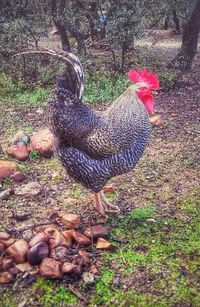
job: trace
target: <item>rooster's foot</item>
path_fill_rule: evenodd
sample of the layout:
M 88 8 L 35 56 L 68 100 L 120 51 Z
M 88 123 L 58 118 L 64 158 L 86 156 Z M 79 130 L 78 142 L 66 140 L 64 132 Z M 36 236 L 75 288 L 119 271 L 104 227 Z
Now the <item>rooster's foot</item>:
M 96 207 L 97 212 L 98 212 L 103 216 L 107 218 L 109 216 L 105 213 L 109 213 L 118 214 L 120 213 L 120 211 L 119 207 L 114 205 L 109 202 L 108 201 L 105 196 L 102 190 L 98 193 L 94 193 L 95 209 Z
M 118 206 L 114 205 L 107 200 L 105 196 L 103 191 L 101 191 L 99 192 L 100 196 L 100 197 L 106 212 L 118 214 L 120 213 L 120 210 Z

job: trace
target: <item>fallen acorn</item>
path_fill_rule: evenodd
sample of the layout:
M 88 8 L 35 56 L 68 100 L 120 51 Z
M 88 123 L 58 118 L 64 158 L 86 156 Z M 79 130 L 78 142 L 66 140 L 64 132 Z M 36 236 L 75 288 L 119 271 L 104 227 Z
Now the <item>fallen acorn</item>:
M 112 250 L 116 248 L 116 246 L 112 243 L 111 243 L 103 238 L 98 238 L 97 241 L 96 245 L 96 249 L 101 249 Z
M 30 248 L 27 254 L 27 259 L 30 264 L 35 265 L 40 264 L 43 259 L 49 256 L 49 248 L 47 243 L 45 242 L 39 242 Z

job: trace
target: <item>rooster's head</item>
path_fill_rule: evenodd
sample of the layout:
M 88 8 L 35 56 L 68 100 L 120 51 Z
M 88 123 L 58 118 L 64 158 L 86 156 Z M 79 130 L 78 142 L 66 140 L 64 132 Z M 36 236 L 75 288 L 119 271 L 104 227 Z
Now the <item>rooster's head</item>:
M 152 91 L 160 89 L 159 88 L 159 81 L 157 75 L 155 75 L 151 72 L 152 71 L 148 72 L 145 67 L 144 72 L 139 69 L 134 70 L 130 70 L 128 74 L 130 81 L 137 83 L 137 91 L 136 89 L 137 94 L 140 99 L 144 104 L 148 112 L 151 113 L 153 112 L 154 103 L 154 99 Z

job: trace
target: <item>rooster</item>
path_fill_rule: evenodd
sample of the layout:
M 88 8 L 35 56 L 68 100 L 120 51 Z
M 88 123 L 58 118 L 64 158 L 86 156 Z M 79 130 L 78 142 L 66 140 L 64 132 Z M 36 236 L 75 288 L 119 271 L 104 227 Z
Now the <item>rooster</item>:
M 95 111 L 83 103 L 83 90 L 84 78 L 83 69 L 79 59 L 73 54 L 66 52 L 59 52 L 44 49 L 46 50 L 29 50 L 21 52 L 20 54 L 47 54 L 66 63 L 66 69 L 63 74 L 57 76 L 57 94 L 55 99 L 51 100 L 48 104 L 48 119 L 51 130 L 55 137 L 55 152 L 70 176 L 87 188 L 93 191 L 95 206 L 96 210 L 102 215 L 107 217 L 107 213 L 120 213 L 118 206 L 111 204 L 106 198 L 103 192 L 103 188 L 112 177 L 123 174 L 132 170 L 139 160 L 148 142 L 153 126 L 160 123 L 160 116 L 156 115 L 150 118 L 148 114 L 152 113 L 154 104 L 153 91 L 159 89 L 159 82 L 157 76 L 145 69 L 143 72 L 139 69 L 129 71 L 128 77 L 134 84 L 128 87 L 128 89 L 108 107 L 106 111 Z

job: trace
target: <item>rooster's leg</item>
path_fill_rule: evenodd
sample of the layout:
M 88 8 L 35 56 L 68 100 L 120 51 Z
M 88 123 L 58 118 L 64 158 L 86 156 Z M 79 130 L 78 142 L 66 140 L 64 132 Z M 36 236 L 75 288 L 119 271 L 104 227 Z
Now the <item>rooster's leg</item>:
M 114 205 L 107 200 L 104 194 L 103 190 L 99 192 L 101 201 L 102 201 L 105 212 L 107 212 L 119 214 L 120 212 L 120 210 L 118 206 Z
M 98 213 L 107 218 L 109 216 L 105 213 L 105 209 L 100 196 L 100 193 L 95 193 L 94 191 L 93 195 L 94 197 L 95 207 Z

